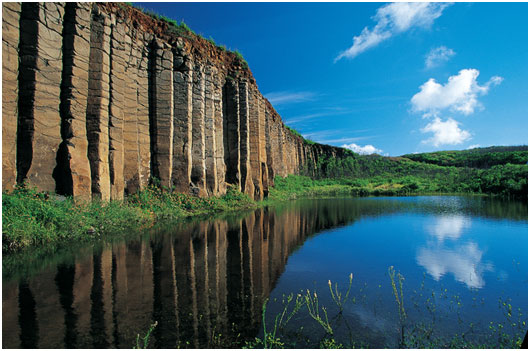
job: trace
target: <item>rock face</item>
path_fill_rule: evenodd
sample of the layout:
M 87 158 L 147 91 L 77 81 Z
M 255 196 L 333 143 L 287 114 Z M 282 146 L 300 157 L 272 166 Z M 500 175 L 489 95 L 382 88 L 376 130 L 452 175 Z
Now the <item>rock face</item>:
M 266 197 L 275 177 L 298 173 L 309 160 L 315 161 L 321 154 L 341 156 L 341 149 L 315 144 L 310 145 L 287 129 L 273 107 L 261 94 L 251 73 L 238 57 L 190 33 L 178 33 L 164 22 L 156 20 L 125 4 L 99 3 L 3 3 L 2 44 L 3 62 L 2 191 L 11 191 L 17 183 L 26 182 L 42 191 L 51 191 L 84 199 L 120 199 L 147 186 L 150 180 L 157 179 L 166 189 L 202 196 L 222 195 L 230 184 L 258 200 Z

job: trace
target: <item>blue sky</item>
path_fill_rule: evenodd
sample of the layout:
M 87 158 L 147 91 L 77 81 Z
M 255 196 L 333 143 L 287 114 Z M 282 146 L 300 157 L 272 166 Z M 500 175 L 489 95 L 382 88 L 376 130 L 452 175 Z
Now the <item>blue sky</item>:
M 268 98 L 287 124 L 309 139 L 326 144 L 350 147 L 353 151 L 394 156 L 415 152 L 465 149 L 475 146 L 528 144 L 528 3 L 202 3 L 136 3 L 141 6 L 180 21 L 184 20 L 194 31 L 241 52 L 248 62 L 262 93 Z

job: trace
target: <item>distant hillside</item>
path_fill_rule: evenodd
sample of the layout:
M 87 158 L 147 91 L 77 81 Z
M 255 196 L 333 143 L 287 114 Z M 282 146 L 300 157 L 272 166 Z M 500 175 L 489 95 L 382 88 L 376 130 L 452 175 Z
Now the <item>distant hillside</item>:
M 414 161 L 444 166 L 466 167 L 484 169 L 490 168 L 495 165 L 514 164 L 528 164 L 528 146 L 493 146 L 484 148 L 477 148 L 469 150 L 455 151 L 443 151 L 427 153 L 413 154 L 408 154 L 401 156 Z
M 512 147 L 492 147 L 461 151 L 446 151 L 430 153 L 405 155 L 401 157 L 385 157 L 378 155 L 359 155 L 348 150 L 342 158 L 322 155 L 315 162 L 308 160 L 301 174 L 306 175 L 316 180 L 328 180 L 335 182 L 364 186 L 366 182 L 378 184 L 380 189 L 385 188 L 383 194 L 436 193 L 468 193 L 491 194 L 526 198 L 527 194 L 527 186 L 528 168 L 527 163 L 528 153 L 525 146 L 516 146 Z

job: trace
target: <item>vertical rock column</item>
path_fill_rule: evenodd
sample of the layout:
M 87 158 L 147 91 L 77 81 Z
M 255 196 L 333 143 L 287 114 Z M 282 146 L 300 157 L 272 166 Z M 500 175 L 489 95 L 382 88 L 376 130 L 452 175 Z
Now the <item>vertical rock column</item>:
M 225 157 L 224 138 L 223 111 L 223 84 L 224 78 L 220 72 L 217 70 L 213 80 L 214 120 L 215 146 L 214 144 L 215 152 L 215 161 L 217 176 L 217 191 L 216 195 L 221 195 L 226 193 L 225 173 L 226 173 Z
M 225 182 L 236 186 L 238 190 L 241 190 L 240 165 L 240 150 L 239 146 L 240 142 L 239 99 L 239 88 L 236 80 L 228 78 L 223 87 L 223 144 L 225 152 L 224 157 L 226 167 Z
M 17 124 L 18 108 L 17 110 L 18 96 L 17 76 L 19 67 L 19 59 L 18 54 L 20 30 L 19 26 L 20 20 L 21 4 L 12 2 L 2 4 L 2 110 L 2 191 L 13 190 L 16 183 L 16 146 Z
M 91 196 L 91 174 L 89 162 L 87 155 L 88 147 L 86 124 L 86 118 L 90 44 L 90 24 L 91 12 L 90 5 L 86 3 L 66 3 L 65 8 L 63 35 L 63 66 L 61 86 L 60 114 L 62 119 L 61 132 L 63 141 L 60 146 L 57 158 L 57 164 L 53 175 L 56 181 L 56 192 L 88 200 Z
M 206 185 L 205 158 L 205 91 L 204 68 L 200 63 L 196 62 L 194 66 L 193 79 L 193 99 L 192 104 L 193 108 L 192 113 L 192 164 L 191 181 L 193 185 L 191 190 L 192 194 L 200 196 L 207 196 Z
M 108 159 L 109 155 L 109 84 L 110 62 L 110 19 L 106 14 L 102 13 L 96 5 L 94 5 L 92 16 L 90 50 L 89 77 L 88 103 L 86 116 L 88 143 L 88 156 L 90 163 L 92 179 L 92 197 L 104 200 L 110 200 L 110 180 Z
M 133 43 L 136 32 L 133 28 L 126 26 L 126 30 L 124 34 L 124 44 L 125 56 L 127 60 L 124 73 L 124 104 L 123 108 L 124 118 L 124 128 L 123 132 L 124 144 L 124 166 L 123 171 L 125 191 L 129 194 L 136 192 L 139 188 L 140 172 L 139 143 L 139 139 L 137 111 L 137 97 L 138 89 L 136 80 L 138 68 L 138 49 Z
M 269 179 L 267 163 L 267 150 L 266 146 L 267 142 L 266 121 L 265 110 L 266 108 L 264 99 L 258 90 L 258 98 L 259 104 L 258 115 L 259 131 L 258 135 L 259 141 L 259 156 L 261 172 L 262 198 L 268 196 L 268 186 L 269 188 L 268 179 Z
M 173 118 L 174 110 L 173 101 L 174 97 L 173 88 L 173 53 L 166 44 L 156 40 L 153 44 L 152 51 L 150 58 L 150 82 L 149 92 L 150 96 L 151 144 L 152 175 L 160 180 L 161 186 L 171 188 L 171 183 L 173 156 L 173 133 L 174 125 Z
M 20 54 L 20 63 L 18 81 L 19 94 L 18 107 L 19 114 L 17 136 L 17 181 L 27 180 L 41 191 L 56 191 L 55 182 L 52 176 L 52 171 L 56 164 L 56 158 L 59 145 L 62 141 L 60 133 L 61 117 L 59 112 L 60 86 L 62 67 L 62 53 L 61 49 L 64 6 L 58 3 L 23 3 L 21 9 L 19 56 Z
M 139 188 L 144 189 L 148 184 L 151 174 L 151 150 L 150 137 L 149 114 L 149 96 L 148 89 L 149 85 L 148 68 L 148 57 L 149 53 L 148 44 L 152 39 L 152 35 L 146 33 L 143 38 L 137 38 L 134 44 L 137 48 L 138 60 L 137 77 L 137 117 L 138 139 L 139 161 Z
M 253 197 L 254 193 L 254 187 L 252 181 L 250 163 L 250 143 L 249 132 L 250 134 L 249 125 L 249 104 L 248 81 L 239 81 L 239 117 L 240 139 L 240 161 L 241 183 L 241 191 Z
M 273 117 L 268 106 L 265 109 L 265 122 L 266 128 L 265 126 L 266 146 L 266 156 L 269 181 L 269 185 L 273 185 L 271 181 L 274 179 L 275 172 L 274 171 L 274 163 L 275 149 L 273 149 L 274 138 L 276 135 L 273 131 L 272 119 Z
M 192 151 L 191 147 L 192 143 L 192 104 L 193 100 L 192 87 L 193 76 L 192 65 L 190 58 L 181 54 L 174 53 L 174 68 L 175 70 L 173 78 L 174 90 L 174 121 L 173 148 L 173 160 L 172 183 L 175 190 L 184 193 L 188 193 L 191 181 Z
M 249 141 L 250 171 L 252 180 L 254 187 L 254 192 L 252 195 L 255 200 L 261 200 L 263 197 L 263 191 L 261 170 L 260 149 L 260 132 L 259 113 L 260 103 L 257 89 L 251 89 L 248 100 L 249 102 Z
M 208 195 L 216 195 L 218 191 L 218 183 L 216 161 L 216 144 L 215 121 L 214 88 L 215 90 L 214 82 L 214 78 L 216 74 L 216 69 L 213 65 L 209 64 L 205 68 L 205 116 L 204 120 L 205 142 L 205 157 L 206 179 L 206 184 Z
M 125 25 L 112 14 L 111 21 L 111 32 L 110 63 L 111 67 L 109 80 L 110 84 L 109 123 L 109 166 L 111 199 L 123 199 L 125 186 L 124 177 L 124 118 L 125 96 L 125 71 L 127 64 L 127 59 L 124 40 L 126 29 Z

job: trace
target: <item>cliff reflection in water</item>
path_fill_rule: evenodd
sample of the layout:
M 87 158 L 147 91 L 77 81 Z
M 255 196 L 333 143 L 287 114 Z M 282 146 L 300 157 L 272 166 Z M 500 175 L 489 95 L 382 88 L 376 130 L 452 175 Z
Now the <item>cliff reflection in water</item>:
M 418 247 L 416 260 L 434 279 L 450 272 L 456 279 L 472 287 L 484 285 L 481 273 L 489 267 L 481 264 L 482 269 L 471 283 L 462 277 L 470 272 L 442 264 L 449 244 L 456 240 L 470 228 L 471 216 L 477 215 L 494 219 L 510 218 L 516 220 L 526 219 L 526 206 L 517 204 L 511 207 L 489 199 L 457 197 L 428 197 L 424 198 L 334 199 L 302 200 L 216 219 L 183 223 L 141 234 L 130 240 L 77 249 L 68 255 L 48 257 L 39 262 L 31 256 L 14 256 L 3 262 L 3 348 L 131 348 L 138 333 L 144 336 L 153 320 L 159 323 L 152 335 L 150 346 L 158 348 L 189 347 L 241 346 L 244 341 L 255 337 L 261 328 L 261 307 L 285 269 L 288 258 L 309 237 L 330 228 L 347 225 L 366 216 L 376 216 L 393 213 L 427 213 L 438 218 L 424 228 L 430 239 Z M 471 244 L 454 252 L 471 258 L 470 266 L 482 261 L 480 248 Z M 366 245 L 370 245 L 367 237 L 350 236 L 351 240 L 358 239 Z M 311 260 L 318 264 L 320 258 L 312 256 Z M 17 263 L 7 267 L 6 262 Z M 318 251 L 317 255 L 330 253 Z
M 384 211 L 380 204 L 372 206 L 344 204 L 348 200 L 334 199 L 327 202 L 325 207 L 312 200 L 289 203 L 274 209 L 259 209 L 242 218 L 233 217 L 206 222 L 184 224 L 127 242 L 109 245 L 103 249 L 96 249 L 73 264 L 61 263 L 27 280 L 4 282 L 3 317 L 3 347 L 76 348 L 132 347 L 137 333 L 145 333 L 152 321 L 159 321 L 151 339 L 153 347 L 212 347 L 212 336 L 221 334 L 224 341 L 252 338 L 257 334 L 261 323 L 261 308 L 284 268 L 290 253 L 305 241 L 307 237 L 324 229 L 346 224 L 365 214 L 374 214 Z

